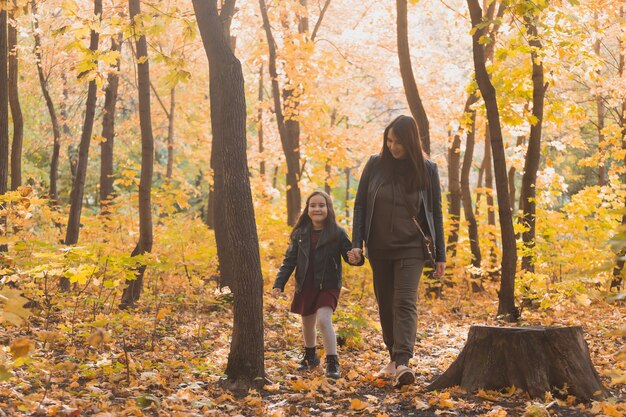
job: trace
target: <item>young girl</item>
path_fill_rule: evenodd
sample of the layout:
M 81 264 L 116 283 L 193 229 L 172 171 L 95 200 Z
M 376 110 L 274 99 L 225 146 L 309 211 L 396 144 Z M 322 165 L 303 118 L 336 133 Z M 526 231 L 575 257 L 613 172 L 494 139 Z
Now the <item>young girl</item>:
M 316 324 L 321 334 L 326 354 L 326 377 L 336 379 L 341 376 L 337 354 L 336 338 L 332 322 L 332 315 L 337 305 L 342 283 L 342 269 L 341 256 L 348 262 L 348 253 L 353 247 L 344 229 L 337 224 L 331 198 L 326 192 L 315 191 L 307 198 L 305 207 L 290 236 L 290 244 L 273 286 L 273 292 L 275 296 L 284 291 L 284 287 L 295 268 L 296 288 L 290 311 L 301 315 L 305 349 L 304 357 L 297 370 L 310 370 L 319 365 L 320 361 L 316 353 Z M 351 257 L 353 264 L 362 265 L 364 260 Z

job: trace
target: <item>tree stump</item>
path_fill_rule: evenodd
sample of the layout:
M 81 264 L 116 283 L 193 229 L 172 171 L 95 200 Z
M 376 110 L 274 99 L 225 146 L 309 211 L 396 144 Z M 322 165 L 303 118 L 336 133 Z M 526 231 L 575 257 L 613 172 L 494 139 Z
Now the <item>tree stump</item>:
M 471 326 L 466 344 L 458 357 L 444 373 L 428 386 L 426 390 L 438 390 L 458 385 L 470 392 L 480 389 L 493 389 L 497 390 L 512 386 L 523 389 L 533 398 L 543 398 L 545 391 L 566 389 L 567 393 L 583 401 L 604 398 L 607 394 L 591 361 L 589 351 L 580 326 L 564 327 L 535 326 L 529 327 L 507 327 Z

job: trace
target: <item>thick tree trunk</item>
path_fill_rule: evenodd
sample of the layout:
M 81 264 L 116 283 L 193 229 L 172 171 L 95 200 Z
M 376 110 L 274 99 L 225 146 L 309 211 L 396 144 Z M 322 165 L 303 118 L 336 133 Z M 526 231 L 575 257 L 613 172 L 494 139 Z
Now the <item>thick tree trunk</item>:
M 448 169 L 449 191 L 448 199 L 449 203 L 448 210 L 449 220 L 451 223 L 451 228 L 447 243 L 446 248 L 452 259 L 456 257 L 458 239 L 459 237 L 461 206 L 460 159 L 461 161 L 461 141 L 460 134 L 456 133 L 453 138 L 452 144 L 448 150 Z
M 31 8 L 33 17 L 34 37 L 34 50 L 39 81 L 46 104 L 51 120 L 53 135 L 53 148 L 51 158 L 49 178 L 50 185 L 49 194 L 49 198 L 54 205 L 58 204 L 58 186 L 57 186 L 59 162 L 61 133 L 55 107 L 49 92 L 47 79 L 44 73 L 42 65 L 41 39 L 37 17 L 37 0 L 31 0 Z
M 175 106 L 175 87 L 172 87 L 170 94 L 170 109 L 168 115 L 168 125 L 167 148 L 167 160 L 166 177 L 169 181 L 172 177 L 173 172 L 174 156 L 174 140 Z
M 601 382 L 598 374 L 591 361 L 590 354 L 580 326 L 566 327 L 505 327 L 471 326 L 465 346 L 457 358 L 443 374 L 427 387 L 428 390 L 439 390 L 458 385 L 470 392 L 480 389 L 498 390 L 514 386 L 527 392 L 531 397 L 543 399 L 546 391 L 565 389 L 567 393 L 583 401 L 605 398 L 608 394 Z
M 151 120 L 150 89 L 150 77 L 147 44 L 145 35 L 137 36 L 137 32 L 143 33 L 143 27 L 138 31 L 135 25 L 135 17 L 140 14 L 140 0 L 129 0 L 129 10 L 133 33 L 136 43 L 139 112 L 142 150 L 141 169 L 138 198 L 139 202 L 139 240 L 135 249 L 131 255 L 142 255 L 151 252 L 153 241 L 153 227 L 151 205 L 151 194 L 153 170 L 154 148 L 154 143 Z M 142 265 L 136 272 L 136 276 L 134 280 L 127 281 L 127 286 L 124 290 L 121 302 L 121 307 L 132 307 L 138 300 L 143 288 L 143 279 L 146 266 Z
M 263 279 L 261 273 L 257 234 L 246 158 L 246 112 L 244 82 L 241 65 L 231 50 L 223 33 L 217 12 L 215 0 L 192 0 L 200 32 L 209 62 L 210 81 L 211 117 L 213 137 L 213 153 L 222 160 L 223 174 L 216 176 L 216 180 L 223 181 L 223 185 L 215 188 L 222 193 L 216 196 L 216 214 L 222 213 L 218 219 L 226 228 L 216 230 L 216 236 L 223 231 L 227 233 L 226 238 L 218 239 L 218 244 L 225 244 L 223 253 L 227 253 L 230 259 L 238 260 L 225 265 L 220 265 L 221 271 L 232 277 L 231 288 L 234 294 L 232 339 L 226 372 L 230 381 L 234 382 L 237 387 L 261 386 L 264 382 L 263 299 Z
M 90 145 L 92 134 L 95 114 L 97 86 L 95 80 L 89 81 L 84 122 L 79 148 L 78 162 L 70 198 L 70 209 L 67 229 L 64 243 L 67 245 L 73 245 L 78 242 L 85 181 L 86 177 Z M 89 49 L 95 53 L 98 49 L 99 34 L 92 29 L 90 37 L 90 44 Z M 102 0 L 94 0 L 94 16 L 101 16 L 102 12 Z M 61 286 L 63 290 L 69 290 L 69 281 L 65 278 L 61 278 Z
M 220 162 L 218 158 L 214 156 L 215 151 L 212 145 L 210 157 L 210 165 L 213 173 L 212 184 L 209 188 L 207 203 L 207 208 L 206 223 L 209 228 L 213 229 L 221 227 L 220 223 L 216 223 L 216 217 L 219 218 L 215 213 L 215 193 L 220 194 L 220 191 L 215 189 L 216 185 L 215 172 L 222 172 L 223 168 L 218 165 Z M 220 17 L 225 38 L 227 39 L 230 47 L 234 52 L 236 44 L 236 39 L 229 34 L 233 16 L 236 11 L 235 5 L 237 0 L 224 0 L 218 17 Z M 220 275 L 220 286 L 229 286 L 228 276 Z M 219 248 L 218 250 L 218 258 L 219 256 Z
M 525 162 L 520 199 L 522 210 L 520 221 L 527 229 L 522 234 L 522 239 L 526 250 L 522 258 L 522 270 L 534 273 L 534 259 L 536 212 L 536 182 L 540 159 L 544 100 L 547 84 L 544 84 L 544 72 L 542 62 L 540 62 L 539 52 L 542 46 L 538 36 L 535 23 L 527 19 L 526 24 L 531 50 L 533 95 L 533 103 L 532 114 L 536 120 L 535 124 L 531 125 L 528 147 Z
M 116 72 L 112 72 L 108 77 L 108 82 L 105 94 L 104 114 L 102 125 L 102 136 L 104 140 L 101 144 L 100 194 L 100 201 L 101 211 L 104 212 L 107 204 L 114 197 L 113 181 L 113 156 L 115 132 L 115 122 L 116 106 L 119 83 L 120 59 L 118 58 L 114 68 Z M 123 34 L 119 34 L 117 39 L 113 38 L 111 44 L 111 51 L 120 51 L 123 38 Z
M 9 113 L 8 75 L 8 18 L 6 9 L 0 12 L 0 195 L 4 195 L 8 190 L 9 152 L 9 135 L 8 130 Z M 3 215 L 0 219 L 0 227 L 6 234 L 7 226 L 7 219 Z M 6 252 L 8 248 L 5 244 L 0 245 L 0 252 Z M 0 211 L 5 207 L 0 203 Z
M 399 65 L 404 87 L 405 93 L 410 110 L 419 127 L 419 131 L 424 151 L 429 155 L 431 151 L 429 129 L 429 123 L 427 115 L 419 94 L 417 85 L 414 76 L 411 63 L 410 50 L 408 39 L 408 19 L 407 0 L 397 0 L 397 38 Z
M 473 57 L 477 83 L 485 103 L 488 118 L 491 144 L 495 173 L 501 235 L 502 245 L 501 284 L 499 294 L 498 316 L 508 321 L 518 320 L 519 312 L 515 305 L 514 289 L 517 255 L 515 238 L 509 199 L 506 163 L 498 106 L 495 90 L 490 80 L 485 63 L 484 51 L 480 43 L 480 39 L 485 33 L 485 28 L 478 27 L 482 22 L 482 10 L 477 0 L 467 0 L 473 25 L 475 31 L 472 36 L 473 44 Z
M 15 190 L 22 185 L 22 165 L 21 161 L 22 155 L 23 131 L 24 126 L 22 113 L 19 99 L 18 80 L 18 65 L 17 34 L 16 23 L 14 22 L 8 25 L 8 47 L 9 53 L 8 64 L 9 100 L 13 124 L 13 137 L 11 149 L 11 189 Z M 15 20 L 12 15 L 10 20 Z M 15 0 L 12 5 L 15 7 Z

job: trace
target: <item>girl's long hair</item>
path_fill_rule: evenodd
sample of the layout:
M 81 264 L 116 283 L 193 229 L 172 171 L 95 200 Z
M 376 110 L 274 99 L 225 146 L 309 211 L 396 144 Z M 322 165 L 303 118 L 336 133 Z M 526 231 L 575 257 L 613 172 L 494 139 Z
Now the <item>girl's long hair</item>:
M 393 129 L 394 135 L 403 146 L 407 153 L 410 169 L 406 176 L 408 180 L 407 186 L 413 189 L 427 189 L 429 185 L 426 169 L 425 162 L 427 158 L 423 151 L 419 130 L 416 121 L 410 116 L 401 115 L 394 119 L 386 128 L 384 132 L 383 144 L 381 152 L 382 162 L 383 168 L 390 174 L 393 170 L 394 159 L 387 146 L 387 139 L 390 131 Z
M 334 240 L 338 235 L 339 232 L 331 196 L 323 191 L 315 191 L 307 197 L 305 206 L 290 235 L 293 238 L 297 230 L 301 229 L 306 226 L 312 226 L 312 221 L 308 214 L 309 204 L 312 197 L 319 195 L 325 199 L 327 207 L 327 217 L 325 221 L 324 228 L 329 230 L 328 231 L 330 238 L 329 240 Z

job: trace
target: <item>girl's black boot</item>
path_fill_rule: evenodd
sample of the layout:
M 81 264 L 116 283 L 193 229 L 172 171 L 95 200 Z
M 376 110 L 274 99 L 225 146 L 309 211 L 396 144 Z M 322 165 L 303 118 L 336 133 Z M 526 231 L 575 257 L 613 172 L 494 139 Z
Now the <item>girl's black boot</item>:
M 333 379 L 337 379 L 341 377 L 341 374 L 337 355 L 326 355 L 326 377 Z
M 300 363 L 297 369 L 299 371 L 312 370 L 321 363 L 316 353 L 316 347 L 309 348 L 305 346 L 305 350 L 303 358 Z

